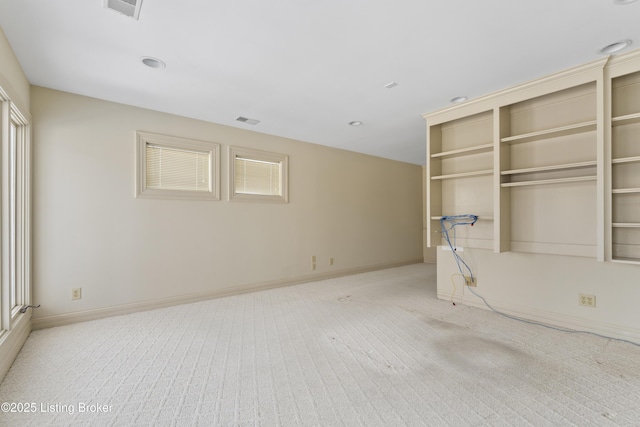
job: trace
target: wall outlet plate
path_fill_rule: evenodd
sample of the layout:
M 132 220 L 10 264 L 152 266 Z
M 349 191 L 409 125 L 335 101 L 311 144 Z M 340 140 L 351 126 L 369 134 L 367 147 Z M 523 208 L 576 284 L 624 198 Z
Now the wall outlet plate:
M 80 300 L 82 297 L 82 288 L 72 288 L 72 300 Z
M 587 294 L 579 294 L 579 305 L 582 306 L 590 307 L 595 308 L 596 306 L 596 299 L 595 295 Z
M 473 278 L 469 276 L 464 276 L 465 285 L 468 286 L 472 287 L 476 287 L 477 285 L 477 277 L 474 276 Z

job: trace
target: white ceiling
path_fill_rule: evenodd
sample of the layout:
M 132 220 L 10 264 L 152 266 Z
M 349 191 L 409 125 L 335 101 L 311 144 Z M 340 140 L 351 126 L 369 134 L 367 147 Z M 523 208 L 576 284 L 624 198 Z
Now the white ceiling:
M 640 45 L 640 1 L 625 6 L 615 5 L 613 0 L 236 0 L 143 0 L 139 21 L 104 8 L 102 0 L 0 0 L 0 22 L 31 84 L 213 122 L 423 165 L 425 154 L 425 125 L 421 115 L 450 105 L 449 100 L 461 94 L 472 98 L 603 57 L 597 50 L 622 38 L 636 41 L 627 51 Z M 165 69 L 151 69 L 141 64 L 142 56 L 158 57 L 166 63 Z M 238 115 L 261 120 L 254 126 L 234 121 Z M 383 87 L 392 80 L 399 84 L 393 90 Z M 348 126 L 349 121 L 363 121 L 362 127 Z

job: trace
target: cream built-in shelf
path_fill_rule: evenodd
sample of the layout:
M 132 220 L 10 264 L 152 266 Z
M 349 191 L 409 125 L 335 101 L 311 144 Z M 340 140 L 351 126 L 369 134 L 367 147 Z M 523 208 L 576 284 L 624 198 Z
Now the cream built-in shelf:
M 612 162 L 614 164 L 631 163 L 636 162 L 640 162 L 640 156 L 632 156 L 634 157 L 629 157 L 619 158 L 613 159 Z
M 640 123 L 640 113 L 635 113 L 627 115 L 615 117 L 612 118 L 612 126 L 628 125 L 626 124 Z
M 500 187 L 517 187 L 522 186 L 543 185 L 552 184 L 567 183 L 585 181 L 595 181 L 598 177 L 594 175 L 592 176 L 587 176 L 573 177 L 550 179 L 538 180 L 524 181 L 520 182 L 502 183 Z
M 431 155 L 432 158 L 453 157 L 463 156 L 468 155 L 479 154 L 492 151 L 493 149 L 493 142 L 488 144 L 484 144 L 471 147 L 435 153 Z
M 481 171 L 476 171 L 460 173 L 443 175 L 437 176 L 432 176 L 431 179 L 434 180 L 441 180 L 459 178 L 473 177 L 476 176 L 489 175 L 493 174 L 493 170 L 479 170 Z
M 530 173 L 551 171 L 555 171 L 575 169 L 581 168 L 592 167 L 597 165 L 597 161 L 589 161 L 585 162 L 555 165 L 536 167 L 503 171 L 502 170 L 501 175 L 509 175 Z
M 487 216 L 478 215 L 478 221 L 493 221 L 494 219 L 493 217 Z M 433 216 L 432 215 L 431 220 L 439 220 L 443 218 L 443 216 Z
M 637 214 L 637 199 L 640 195 L 640 182 L 636 181 L 640 173 L 640 51 L 628 56 L 622 55 L 589 64 L 437 112 L 426 114 L 428 153 L 426 174 L 427 192 L 427 228 L 430 237 L 429 246 L 442 243 L 436 234 L 442 214 L 463 211 L 488 213 L 478 219 L 483 222 L 462 245 L 503 253 L 508 251 L 592 257 L 596 260 L 640 265 L 640 218 Z M 548 227 L 546 211 L 568 216 L 575 211 L 585 212 L 583 217 L 560 229 Z M 613 218 L 631 222 L 614 222 Z M 486 238 L 492 231 L 493 239 Z
M 612 259 L 612 262 L 616 263 L 633 264 L 637 265 L 640 261 L 640 260 L 639 260 L 635 258 L 631 258 L 617 257 Z
M 595 131 L 597 122 L 594 120 L 592 121 L 584 122 L 571 125 L 548 129 L 524 134 L 507 137 L 501 139 L 501 142 L 513 144 L 514 143 L 521 143 L 569 135 L 592 131 Z
M 622 188 L 620 189 L 613 189 L 612 192 L 614 194 L 625 194 L 640 193 L 640 188 Z

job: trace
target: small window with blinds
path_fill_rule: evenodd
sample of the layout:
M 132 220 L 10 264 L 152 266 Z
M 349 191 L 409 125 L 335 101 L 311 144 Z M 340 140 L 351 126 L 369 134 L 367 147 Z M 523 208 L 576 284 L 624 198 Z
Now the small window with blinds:
M 288 156 L 280 154 L 238 147 L 229 147 L 229 169 L 230 173 L 229 184 L 229 200 L 246 201 L 254 201 L 284 203 L 288 203 Z
M 217 176 L 219 168 L 219 144 L 203 141 L 193 140 L 143 132 L 137 132 L 137 181 L 136 185 L 137 197 L 185 199 L 196 199 L 219 200 L 219 188 Z

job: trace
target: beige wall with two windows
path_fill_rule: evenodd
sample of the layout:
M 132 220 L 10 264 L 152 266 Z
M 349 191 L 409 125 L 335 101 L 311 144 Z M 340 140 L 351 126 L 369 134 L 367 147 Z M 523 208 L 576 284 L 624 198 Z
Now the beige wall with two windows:
M 277 283 L 422 260 L 422 167 L 345 151 L 37 87 L 32 87 L 31 107 L 34 124 L 34 298 L 42 306 L 34 315 L 34 325 L 60 320 L 73 313 L 104 310 L 190 295 L 196 296 L 258 284 Z M 135 198 L 135 139 L 137 130 L 221 143 L 221 201 L 143 199 Z M 228 145 L 289 154 L 289 204 L 237 203 L 228 201 Z M 71 289 L 82 287 L 82 300 L 71 301 Z M 316 270 L 312 270 L 311 256 L 316 256 Z

